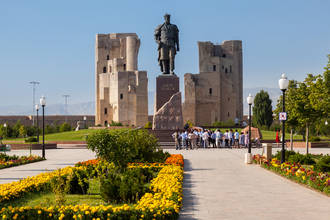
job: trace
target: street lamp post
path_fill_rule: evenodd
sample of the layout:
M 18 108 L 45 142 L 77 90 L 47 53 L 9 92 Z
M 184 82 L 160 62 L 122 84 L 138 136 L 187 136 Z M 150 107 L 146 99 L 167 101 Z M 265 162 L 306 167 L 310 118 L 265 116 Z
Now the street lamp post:
M 42 107 L 42 116 L 43 126 L 42 133 L 43 137 L 42 152 L 42 158 L 45 159 L 45 128 L 44 113 L 44 109 L 46 104 L 46 100 L 44 96 L 43 95 L 40 99 L 40 104 Z
M 37 134 L 37 143 L 39 143 L 39 126 L 38 117 L 39 105 L 37 104 L 36 103 L 35 108 L 37 115 L 36 120 Z
M 5 122 L 4 125 L 3 125 L 5 129 L 5 135 L 7 139 L 8 133 L 7 128 L 7 124 Z
M 287 90 L 289 83 L 289 81 L 285 75 L 286 74 L 282 74 L 281 78 L 279 80 L 279 88 L 281 89 L 282 93 L 282 112 L 279 114 L 282 114 L 282 118 L 281 116 L 279 117 L 282 122 L 282 142 L 281 159 L 281 163 L 284 163 L 285 161 L 285 121 L 287 116 L 285 112 L 285 91 Z
M 83 117 L 84 123 L 84 128 L 87 129 L 87 117 L 85 116 Z
M 247 98 L 247 102 L 249 106 L 249 132 L 248 134 L 249 138 L 248 153 L 245 154 L 245 163 L 249 164 L 252 163 L 251 146 L 251 109 L 253 101 L 253 98 L 251 94 L 249 94 L 249 96 Z

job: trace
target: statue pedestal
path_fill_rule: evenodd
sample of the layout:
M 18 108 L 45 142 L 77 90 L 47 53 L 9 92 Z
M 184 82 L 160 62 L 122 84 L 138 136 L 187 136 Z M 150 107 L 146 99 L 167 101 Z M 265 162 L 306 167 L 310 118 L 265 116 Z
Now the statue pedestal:
M 175 75 L 161 75 L 156 78 L 156 88 L 155 101 L 154 110 L 155 114 L 166 102 L 168 102 L 173 95 L 179 92 L 179 79 L 180 78 Z
M 156 89 L 154 110 L 153 125 L 153 130 L 171 130 L 182 129 L 183 125 L 182 109 L 181 94 L 179 91 L 179 78 L 175 75 L 161 75 L 156 78 Z

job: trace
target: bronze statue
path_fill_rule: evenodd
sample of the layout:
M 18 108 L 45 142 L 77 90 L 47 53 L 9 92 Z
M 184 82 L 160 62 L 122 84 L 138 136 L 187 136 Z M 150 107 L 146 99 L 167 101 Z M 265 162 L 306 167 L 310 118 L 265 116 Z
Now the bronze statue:
M 163 24 L 158 26 L 155 30 L 155 39 L 158 45 L 158 60 L 161 70 L 162 74 L 170 74 L 174 75 L 174 61 L 176 53 L 176 51 L 179 51 L 179 31 L 176 25 L 170 23 L 170 15 L 165 13 L 164 17 L 165 21 Z

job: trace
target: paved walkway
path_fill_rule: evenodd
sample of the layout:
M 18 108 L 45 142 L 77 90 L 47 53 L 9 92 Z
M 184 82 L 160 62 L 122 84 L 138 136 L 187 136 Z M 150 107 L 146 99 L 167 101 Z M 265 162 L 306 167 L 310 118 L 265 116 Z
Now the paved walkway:
M 251 219 L 288 219 L 292 220 L 299 219 L 307 219 L 330 220 L 330 198 L 312 190 L 306 188 L 288 180 L 262 168 L 257 165 L 244 165 L 244 154 L 247 150 L 237 149 L 202 149 L 200 150 L 178 151 L 170 150 L 171 153 L 178 152 L 182 153 L 185 158 L 184 191 L 183 209 L 180 215 L 180 219 L 206 219 L 210 220 L 227 219 L 242 219 L 246 220 Z M 322 153 L 330 153 L 329 149 L 321 150 Z M 254 153 L 258 150 L 253 149 Z
M 39 162 L 13 167 L 0 170 L 0 184 L 16 181 L 29 176 L 33 176 L 38 174 L 42 172 L 50 171 L 68 166 L 72 166 L 79 161 L 83 161 L 95 158 L 94 153 L 86 149 L 51 149 L 46 151 L 46 156 L 47 160 Z M 29 150 L 13 150 L 13 151 L 6 153 L 12 155 L 14 154 L 19 155 L 29 155 Z M 32 151 L 32 154 L 41 156 L 41 150 Z
M 198 150 L 181 151 L 167 150 L 171 153 L 182 153 L 185 158 L 184 191 L 183 209 L 180 215 L 180 219 L 206 219 L 210 220 L 227 219 L 242 219 L 246 220 L 251 219 L 288 219 L 292 220 L 299 219 L 319 219 L 317 220 L 329 219 L 330 213 L 330 198 L 299 185 L 262 168 L 256 165 L 244 165 L 244 154 L 247 150 L 237 149 L 202 149 Z M 14 181 L 43 172 L 52 170 L 75 164 L 77 162 L 94 158 L 96 156 L 92 152 L 86 149 L 72 149 L 68 147 L 64 149 L 46 150 L 46 161 L 39 162 L 0 170 L 0 183 L 5 183 Z M 330 153 L 330 149 L 312 149 L 312 153 Z M 29 151 L 13 151 L 8 154 L 24 155 L 28 155 Z M 41 151 L 33 151 L 33 154 L 41 155 Z M 253 149 L 253 153 L 260 150 Z

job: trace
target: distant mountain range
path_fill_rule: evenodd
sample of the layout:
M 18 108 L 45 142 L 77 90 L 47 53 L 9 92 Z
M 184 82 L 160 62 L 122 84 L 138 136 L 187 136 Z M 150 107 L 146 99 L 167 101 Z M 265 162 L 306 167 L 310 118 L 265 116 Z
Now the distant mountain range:
M 70 115 L 91 115 L 95 114 L 95 106 L 94 102 L 85 102 L 81 103 L 73 104 L 68 104 L 68 110 L 67 114 Z M 17 106 L 11 105 L 13 106 L 0 106 L 0 115 L 31 115 L 32 113 L 32 105 L 30 106 Z M 54 104 L 52 105 L 47 105 L 45 111 L 46 114 L 51 115 L 65 115 L 66 113 L 65 107 L 64 104 Z
M 246 116 L 248 113 L 248 105 L 246 99 L 250 93 L 254 98 L 255 95 L 262 90 L 266 91 L 269 95 L 272 102 L 273 109 L 275 109 L 277 102 L 277 101 L 281 94 L 281 90 L 278 88 L 269 88 L 258 87 L 254 88 L 244 88 L 243 91 L 243 111 Z
M 93 101 L 88 101 L 90 102 L 86 102 L 74 104 L 68 104 L 68 112 L 66 112 L 64 104 L 58 104 L 48 105 L 46 109 L 46 114 L 53 115 L 62 115 L 66 114 L 73 115 L 91 115 L 95 114 L 95 105 Z M 273 108 L 275 108 L 278 99 L 282 92 L 277 88 L 266 88 L 259 87 L 255 88 L 243 88 L 243 102 L 244 114 L 248 114 L 248 106 L 246 102 L 246 98 L 250 93 L 254 96 L 262 89 L 268 92 L 270 97 L 272 100 Z M 26 106 L 12 105 L 10 106 L 0 106 L 0 115 L 32 115 L 32 106 Z M 154 91 L 150 91 L 148 94 L 148 108 L 149 114 L 153 114 L 154 96 Z

